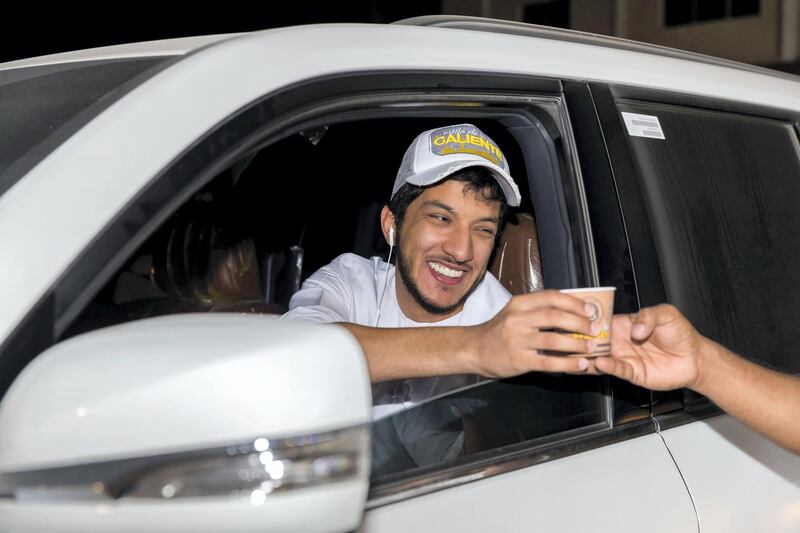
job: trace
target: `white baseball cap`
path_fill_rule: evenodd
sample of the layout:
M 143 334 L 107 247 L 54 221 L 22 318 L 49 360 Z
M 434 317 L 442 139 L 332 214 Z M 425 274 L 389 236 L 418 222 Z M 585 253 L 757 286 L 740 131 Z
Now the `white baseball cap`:
M 468 124 L 459 124 L 450 126 L 428 130 L 417 136 L 406 151 L 396 178 L 392 192 L 392 198 L 401 187 L 407 183 L 419 186 L 432 185 L 465 168 L 478 166 L 487 168 L 501 186 L 507 202 L 510 206 L 519 206 L 521 199 L 518 188 L 511 176 L 506 158 L 494 141 L 474 125 Z

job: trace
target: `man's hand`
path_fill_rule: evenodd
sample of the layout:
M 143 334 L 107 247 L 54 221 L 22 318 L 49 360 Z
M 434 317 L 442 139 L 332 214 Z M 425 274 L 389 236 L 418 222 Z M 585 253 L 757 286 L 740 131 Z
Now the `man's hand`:
M 490 321 L 470 329 L 474 367 L 471 371 L 487 377 L 509 377 L 533 371 L 558 372 L 584 372 L 590 364 L 585 357 L 563 357 L 568 354 L 586 355 L 594 349 L 594 341 L 586 341 L 554 330 L 582 333 L 588 335 L 597 334 L 588 318 L 593 312 L 581 299 L 552 290 L 515 297 Z M 564 355 L 543 355 L 550 352 L 558 352 Z
M 641 310 L 637 315 L 615 315 L 612 327 L 612 356 L 594 359 L 594 370 L 613 375 L 650 389 L 665 390 L 687 387 L 706 396 L 725 411 L 793 453 L 800 454 L 800 426 L 796 422 L 800 416 L 800 378 L 768 369 L 740 357 L 714 342 L 700 335 L 675 307 L 667 304 Z
M 701 375 L 702 351 L 708 341 L 701 336 L 681 313 L 673 305 L 664 304 L 643 309 L 638 314 L 614 316 L 612 326 L 612 356 L 597 358 L 594 362 L 594 368 L 600 372 L 622 378 L 640 386 L 655 390 L 668 390 L 685 387 L 695 388 Z

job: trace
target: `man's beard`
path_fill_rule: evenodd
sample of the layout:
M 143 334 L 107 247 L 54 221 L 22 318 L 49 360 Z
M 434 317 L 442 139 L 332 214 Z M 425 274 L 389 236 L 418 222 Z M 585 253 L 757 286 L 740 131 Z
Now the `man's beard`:
M 405 286 L 417 304 L 428 313 L 436 315 L 447 315 L 462 305 L 474 291 L 483 279 L 485 275 L 485 270 L 482 275 L 477 278 L 473 284 L 457 302 L 448 306 L 440 306 L 425 298 L 412 278 L 409 263 L 402 249 L 398 244 L 398 252 L 396 257 L 397 269 Z

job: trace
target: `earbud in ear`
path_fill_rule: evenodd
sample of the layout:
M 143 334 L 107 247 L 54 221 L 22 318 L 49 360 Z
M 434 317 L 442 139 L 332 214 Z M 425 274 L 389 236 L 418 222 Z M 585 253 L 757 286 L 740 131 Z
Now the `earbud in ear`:
M 388 236 L 389 245 L 394 247 L 395 243 L 395 231 L 394 226 L 389 229 Z

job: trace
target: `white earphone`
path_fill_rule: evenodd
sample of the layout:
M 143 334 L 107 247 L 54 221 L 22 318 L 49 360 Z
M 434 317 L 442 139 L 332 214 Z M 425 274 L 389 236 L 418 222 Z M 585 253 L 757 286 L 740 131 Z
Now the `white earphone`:
M 395 243 L 395 228 L 394 225 L 388 230 L 388 243 L 390 247 L 387 262 L 387 270 L 382 291 L 381 292 L 377 304 L 377 310 L 375 320 L 375 327 L 378 327 L 380 319 L 380 311 L 383 299 L 387 288 L 388 282 L 389 270 L 391 263 L 392 254 Z M 376 285 L 377 283 L 377 276 L 376 278 Z

